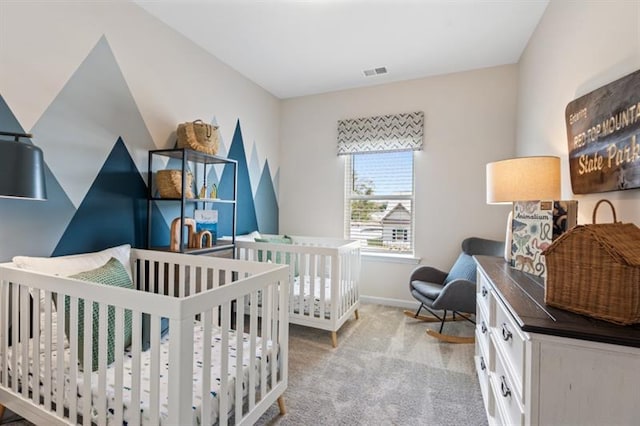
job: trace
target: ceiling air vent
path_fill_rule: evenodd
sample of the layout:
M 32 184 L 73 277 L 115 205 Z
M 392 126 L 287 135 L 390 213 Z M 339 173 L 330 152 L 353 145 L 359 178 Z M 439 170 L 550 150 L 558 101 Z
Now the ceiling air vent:
M 366 77 L 367 77 L 384 74 L 388 73 L 386 67 L 379 67 L 377 68 L 370 69 L 362 71 Z

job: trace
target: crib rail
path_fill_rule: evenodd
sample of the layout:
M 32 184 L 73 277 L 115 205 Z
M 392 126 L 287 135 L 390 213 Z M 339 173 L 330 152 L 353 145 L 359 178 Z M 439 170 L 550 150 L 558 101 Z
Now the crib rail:
M 21 413 L 36 424 L 130 424 L 252 424 L 282 393 L 287 386 L 288 320 L 284 306 L 288 305 L 288 276 L 286 268 L 271 264 L 132 249 L 133 282 L 137 290 L 112 287 L 22 270 L 11 264 L 0 264 L 0 403 Z M 259 319 L 256 310 L 258 297 L 262 300 L 262 314 Z M 130 347 L 125 338 L 130 323 Z M 97 352 L 97 365 L 92 365 L 91 360 Z M 108 359 L 112 349 L 114 360 Z M 247 301 L 252 308 L 245 310 Z
M 332 331 L 336 331 L 359 306 L 360 245 L 359 241 L 340 240 L 336 239 L 292 236 L 293 244 L 271 243 L 244 241 L 236 241 L 236 258 L 246 260 L 288 265 L 290 285 L 289 290 L 289 311 L 290 322 Z

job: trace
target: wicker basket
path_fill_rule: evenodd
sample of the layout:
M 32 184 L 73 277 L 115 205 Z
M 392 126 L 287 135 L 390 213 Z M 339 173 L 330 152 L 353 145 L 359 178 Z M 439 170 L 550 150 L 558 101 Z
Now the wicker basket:
M 181 198 L 182 194 L 182 170 L 174 170 L 161 170 L 156 173 L 156 185 L 161 198 Z M 194 198 L 192 187 L 193 176 L 191 172 L 187 172 L 186 191 L 186 198 Z
M 625 224 L 616 221 L 616 214 L 613 205 L 607 200 L 600 200 L 596 205 L 593 212 L 593 224 L 576 226 L 559 237 L 543 252 L 548 267 L 545 285 L 545 301 L 548 305 L 611 322 L 624 325 L 640 323 L 640 228 L 632 224 Z M 613 223 L 596 224 L 596 212 L 602 202 L 609 203 L 613 212 Z
M 183 123 L 179 124 L 177 131 L 177 136 L 178 140 L 177 145 L 178 148 L 187 148 L 213 155 L 217 154 L 219 147 L 219 140 L 218 127 L 205 123 L 201 120 L 194 120 L 196 121 Z

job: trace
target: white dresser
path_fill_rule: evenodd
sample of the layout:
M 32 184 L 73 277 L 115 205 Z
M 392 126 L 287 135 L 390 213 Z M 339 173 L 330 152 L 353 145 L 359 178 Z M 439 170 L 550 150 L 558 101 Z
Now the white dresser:
M 640 425 L 640 326 L 619 326 L 546 306 L 544 302 L 544 285 L 542 279 L 511 269 L 502 258 L 478 256 L 476 335 L 476 366 L 489 425 Z

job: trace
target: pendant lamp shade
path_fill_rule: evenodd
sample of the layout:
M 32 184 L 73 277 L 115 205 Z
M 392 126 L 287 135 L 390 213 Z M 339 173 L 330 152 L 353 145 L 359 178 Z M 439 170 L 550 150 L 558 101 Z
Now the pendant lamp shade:
M 18 141 L 20 137 L 31 138 L 31 134 L 0 132 L 0 136 L 13 136 L 14 140 L 0 140 L 0 197 L 39 200 L 46 200 L 47 196 L 45 182 L 43 153 L 41 149 L 32 144 Z

